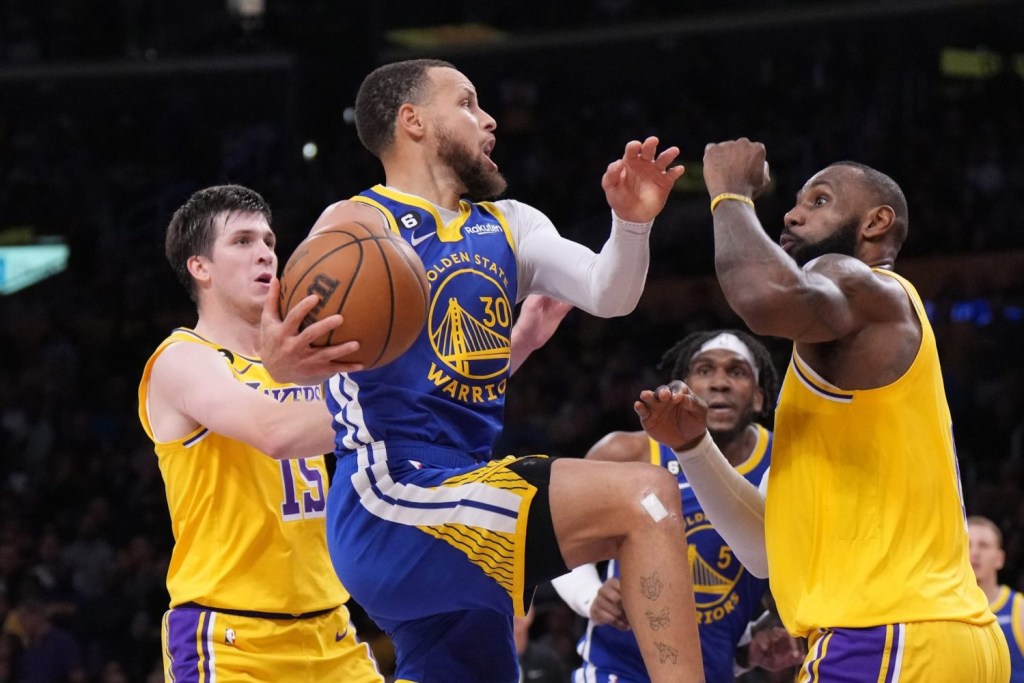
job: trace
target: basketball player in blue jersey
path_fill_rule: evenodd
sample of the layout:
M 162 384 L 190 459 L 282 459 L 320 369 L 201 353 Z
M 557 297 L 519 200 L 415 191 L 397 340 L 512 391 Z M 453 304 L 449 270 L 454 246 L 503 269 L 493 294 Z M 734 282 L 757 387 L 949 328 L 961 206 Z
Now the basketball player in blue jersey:
M 706 517 L 672 451 L 641 432 L 613 432 L 602 439 L 586 454 L 587 459 L 626 462 L 650 462 L 667 469 L 677 477 L 690 553 L 687 559 L 693 578 L 704 672 L 707 683 L 733 683 L 737 669 L 760 667 L 775 671 L 793 667 L 803 656 L 795 640 L 779 626 L 758 633 L 757 643 L 737 647 L 750 624 L 762 611 L 762 597 L 769 583 L 748 573 Z M 659 367 L 670 378 L 682 378 L 709 404 L 708 431 L 731 465 L 752 484 L 759 485 L 770 464 L 772 434 L 767 428 L 774 414 L 774 398 L 778 392 L 778 377 L 767 348 L 749 335 L 732 329 L 692 333 L 666 352 Z M 589 622 L 577 648 L 584 665 L 573 674 L 575 683 L 641 683 L 649 680 L 621 603 L 617 565 L 609 561 L 606 576 L 600 578 L 595 565 L 584 565 L 552 582 L 562 599 Z
M 1024 683 L 1024 594 L 998 582 L 998 572 L 1004 567 L 1005 557 L 1001 529 L 991 520 L 982 516 L 968 516 L 968 526 L 970 559 L 978 584 L 985 594 L 1008 643 L 1011 663 L 1011 683 Z
M 754 212 L 753 199 L 769 180 L 764 146 L 745 139 L 706 146 L 704 171 L 713 213 L 717 276 L 729 303 L 755 333 L 791 338 L 795 345 L 777 405 L 772 465 L 765 496 L 732 469 L 703 428 L 707 407 L 682 381 L 643 392 L 635 406 L 647 433 L 676 450 L 686 474 L 716 527 L 751 573 L 768 572 L 781 619 L 793 635 L 807 637 L 809 650 L 798 679 L 803 682 L 1004 683 L 1010 678 L 1007 643 L 971 570 L 958 468 L 934 335 L 915 287 L 892 270 L 908 228 L 907 203 L 893 179 L 865 165 L 847 161 L 832 164 L 811 177 L 797 193 L 796 204 L 786 215 L 779 246 L 768 239 Z
M 277 379 L 315 383 L 325 379 L 336 432 L 337 478 L 328 503 L 328 542 L 335 568 L 346 587 L 395 643 L 399 681 L 500 683 L 518 681 L 511 615 L 524 615 L 536 585 L 582 564 L 615 557 L 621 570 L 623 600 L 652 680 L 679 683 L 702 680 L 689 568 L 675 560 L 687 553 L 677 483 L 666 470 L 639 463 L 600 463 L 538 456 L 492 460 L 492 446 L 502 426 L 504 398 L 512 357 L 509 341 L 514 304 L 531 293 L 544 293 L 605 318 L 630 313 L 642 292 L 649 260 L 648 230 L 684 169 L 671 166 L 679 149 L 658 150 L 657 138 L 630 142 L 601 179 L 612 214 L 611 235 L 599 253 L 561 237 L 549 219 L 536 209 L 514 200 L 480 201 L 503 193 L 506 184 L 491 156 L 497 123 L 480 107 L 473 84 L 450 64 L 430 59 L 387 64 L 366 77 L 356 98 L 356 127 L 361 141 L 383 164 L 386 182 L 326 209 L 312 231 L 353 220 L 382 224 L 409 241 L 424 263 L 432 291 L 427 325 L 414 346 L 390 365 L 363 372 L 337 372 L 344 352 L 313 348 L 269 310 L 265 314 L 263 358 Z

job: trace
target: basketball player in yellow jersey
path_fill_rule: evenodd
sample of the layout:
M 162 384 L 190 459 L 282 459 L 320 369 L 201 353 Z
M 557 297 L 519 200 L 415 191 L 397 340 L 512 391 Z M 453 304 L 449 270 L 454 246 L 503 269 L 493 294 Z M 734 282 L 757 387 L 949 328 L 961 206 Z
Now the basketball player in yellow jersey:
M 333 450 L 333 432 L 320 388 L 275 383 L 255 353 L 260 343 L 260 319 L 277 266 L 269 207 L 257 193 L 239 186 L 218 186 L 199 191 L 176 211 L 167 229 L 166 252 L 171 265 L 199 308 L 195 329 L 178 328 L 158 347 L 146 366 L 139 389 L 139 414 L 144 428 L 154 443 L 165 485 L 175 541 L 167 581 L 171 602 L 162 624 L 165 680 L 207 682 L 239 680 L 367 683 L 383 681 L 366 645 L 358 642 L 345 605 L 348 596 L 332 569 L 326 546 L 324 512 L 329 483 L 323 453 Z M 293 311 L 295 326 L 317 300 L 311 296 Z M 333 319 L 306 328 L 307 335 L 316 335 L 340 321 Z M 353 350 L 351 343 L 331 351 L 342 355 Z
M 716 467 L 720 475 L 691 483 L 698 496 L 734 504 L 705 511 L 745 566 L 757 565 L 742 553 L 765 553 L 780 616 L 792 634 L 809 638 L 809 652 L 798 679 L 802 682 L 1005 683 L 1009 677 L 1008 646 L 971 569 L 950 414 L 945 397 L 934 336 L 915 287 L 892 271 L 908 229 L 908 211 L 903 193 L 891 178 L 865 165 L 845 161 L 828 166 L 805 183 L 786 219 L 779 246 L 769 241 L 754 211 L 753 200 L 769 180 L 764 146 L 744 139 L 707 146 L 703 172 L 712 201 L 717 275 L 729 303 L 755 333 L 793 339 L 794 350 L 778 401 L 773 458 L 764 499 L 747 481 L 736 481 L 731 467 Z M 681 462 L 694 458 L 725 462 L 702 428 L 707 408 L 682 383 L 642 393 L 636 406 L 649 435 L 682 451 Z

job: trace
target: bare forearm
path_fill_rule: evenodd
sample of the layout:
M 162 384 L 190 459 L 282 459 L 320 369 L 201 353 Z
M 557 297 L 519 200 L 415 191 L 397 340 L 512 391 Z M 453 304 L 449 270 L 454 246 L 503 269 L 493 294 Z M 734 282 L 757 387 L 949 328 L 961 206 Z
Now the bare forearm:
M 793 260 L 777 245 L 768 238 L 758 220 L 754 208 L 741 202 L 727 201 L 720 204 L 714 212 L 715 260 L 716 272 L 725 297 L 730 305 L 753 330 L 762 332 L 761 321 L 774 318 L 776 312 L 785 308 L 802 280 L 802 273 Z
M 322 403 L 314 404 L 289 403 L 278 406 L 280 410 L 274 412 L 272 416 L 261 424 L 260 444 L 254 444 L 262 451 L 274 459 L 283 459 L 314 456 L 332 451 L 334 447 L 334 434 L 327 408 Z

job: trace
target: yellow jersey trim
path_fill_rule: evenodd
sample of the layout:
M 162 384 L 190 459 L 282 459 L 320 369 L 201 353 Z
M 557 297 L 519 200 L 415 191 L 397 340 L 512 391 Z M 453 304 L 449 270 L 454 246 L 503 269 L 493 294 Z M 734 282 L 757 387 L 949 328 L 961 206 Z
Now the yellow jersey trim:
M 378 184 L 372 188 L 373 191 L 399 202 L 414 205 L 428 212 L 434 219 L 438 227 L 437 232 L 438 239 L 442 242 L 456 242 L 462 240 L 462 227 L 471 214 L 472 210 L 472 204 L 460 199 L 459 208 L 459 214 L 452 221 L 447 223 L 442 219 L 435 206 L 425 199 Z
M 650 462 L 657 466 L 661 466 L 660 444 L 654 440 L 648 437 L 649 454 Z
M 516 247 L 512 233 L 506 218 L 494 202 L 482 202 L 479 204 L 495 217 L 498 221 L 504 232 L 507 242 L 515 253 Z
M 1011 612 L 1011 622 L 1013 635 L 1017 645 L 1021 652 L 1024 652 L 1024 633 L 1021 628 L 1021 613 L 1024 606 L 1024 595 L 1018 593 L 1014 596 L 1013 605 Z
M 1002 609 L 1010 597 L 1011 589 L 1005 585 L 1001 585 L 999 588 L 999 592 L 997 596 L 990 604 L 990 608 L 993 613 L 997 612 Z

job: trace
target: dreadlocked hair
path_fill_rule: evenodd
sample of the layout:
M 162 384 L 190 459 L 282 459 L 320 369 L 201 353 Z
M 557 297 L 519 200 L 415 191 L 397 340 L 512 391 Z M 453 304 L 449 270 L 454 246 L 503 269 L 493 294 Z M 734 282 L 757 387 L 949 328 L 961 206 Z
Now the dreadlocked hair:
M 761 411 L 754 416 L 756 421 L 770 428 L 774 420 L 775 406 L 780 388 L 779 376 L 769 351 L 764 345 L 748 333 L 732 329 L 715 330 L 690 333 L 664 353 L 657 367 L 666 381 L 677 379 L 683 380 L 688 376 L 692 359 L 704 343 L 723 333 L 734 335 L 748 347 L 753 355 L 758 367 L 758 384 L 764 395 L 764 399 Z

